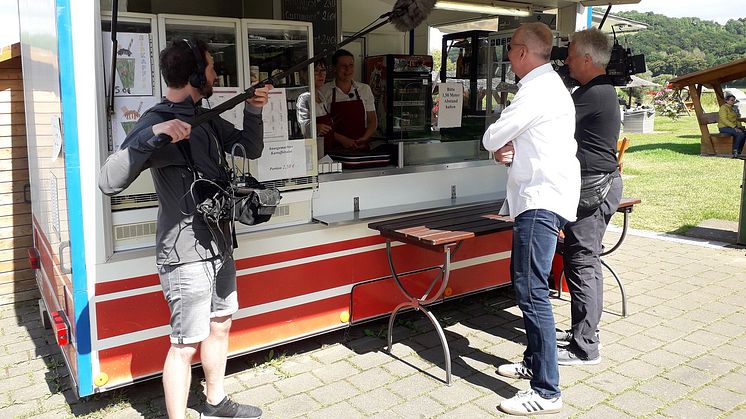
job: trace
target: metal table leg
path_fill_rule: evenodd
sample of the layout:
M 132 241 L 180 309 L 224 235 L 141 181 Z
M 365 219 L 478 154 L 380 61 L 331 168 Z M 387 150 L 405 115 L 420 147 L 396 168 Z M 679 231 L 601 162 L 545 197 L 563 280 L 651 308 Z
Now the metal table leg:
M 388 238 L 386 244 L 387 257 L 390 269 L 395 282 L 400 290 L 408 300 L 398 305 L 393 311 L 389 319 L 387 337 L 387 352 L 391 353 L 393 341 L 393 329 L 396 316 L 400 310 L 410 307 L 418 311 L 422 311 L 434 326 L 435 330 L 439 337 L 443 348 L 445 362 L 446 378 L 446 382 L 449 387 L 452 383 L 451 366 L 451 362 L 449 346 L 443 330 L 437 319 L 425 306 L 434 302 L 441 298 L 447 286 L 449 280 L 451 259 L 460 246 L 460 242 L 455 245 L 445 245 L 443 249 L 444 260 L 442 266 L 434 268 L 439 271 L 422 297 L 415 297 L 408 291 L 402 282 L 401 277 L 429 270 L 433 268 L 419 270 L 401 273 L 397 273 L 393 262 L 391 242 Z M 437 283 L 442 278 L 441 285 L 429 299 L 428 296 L 432 291 Z
M 610 249 L 600 254 L 600 263 L 609 270 L 619 286 L 621 294 L 622 310 L 622 316 L 627 317 L 627 305 L 625 289 L 623 283 L 618 275 L 601 257 L 610 254 L 619 248 L 623 242 L 625 240 L 629 225 L 629 213 L 631 212 L 631 208 L 623 210 L 623 230 L 616 244 Z
M 627 309 L 626 294 L 624 286 L 621 280 L 615 271 L 602 259 L 600 259 L 601 264 L 609 270 L 612 275 L 615 279 L 620 289 L 621 294 L 622 310 L 622 316 L 625 317 L 627 316 Z

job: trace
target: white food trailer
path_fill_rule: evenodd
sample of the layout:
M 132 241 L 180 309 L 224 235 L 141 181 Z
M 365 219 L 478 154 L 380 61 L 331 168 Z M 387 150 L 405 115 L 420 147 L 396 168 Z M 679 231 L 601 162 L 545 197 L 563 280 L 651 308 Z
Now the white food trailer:
M 19 5 L 31 186 L 36 276 L 43 300 L 79 396 L 86 396 L 158 375 L 169 344 L 169 315 L 156 272 L 154 238 L 158 203 L 148 172 L 119 196 L 108 198 L 96 187 L 99 169 L 143 111 L 159 100 L 164 88 L 159 73 L 157 54 L 170 40 L 196 36 L 206 40 L 213 52 L 221 81 L 211 107 L 248 87 L 255 78 L 313 55 L 314 26 L 309 22 L 282 20 L 281 1 L 254 2 L 244 1 L 201 2 L 184 0 L 121 1 L 116 28 L 112 28 L 111 0 L 21 0 Z M 249 164 L 252 173 L 262 182 L 280 189 L 284 198 L 270 222 L 256 227 L 242 226 L 238 232 L 237 262 L 239 309 L 234 318 L 230 341 L 231 356 L 256 351 L 387 315 L 403 298 L 395 289 L 387 263 L 385 241 L 367 223 L 389 217 L 504 198 L 506 169 L 494 164 L 475 138 L 465 138 L 459 147 L 473 152 L 449 154 L 456 143 L 427 138 L 396 144 L 401 155 L 393 164 L 383 167 L 319 174 L 316 133 L 307 139 L 293 125 L 293 103 L 300 93 L 313 89 L 304 74 L 294 74 L 275 89 L 271 103 L 265 111 L 265 154 Z M 446 299 L 508 284 L 510 232 L 470 241 L 456 257 Z M 420 28 L 405 34 L 386 27 L 367 36 L 367 53 L 427 53 L 427 26 L 479 15 L 472 12 L 435 11 Z M 336 8 L 339 35 L 349 34 L 391 8 L 395 1 L 313 0 Z M 572 32 L 588 10 L 575 0 L 513 1 L 528 12 L 556 9 L 560 31 Z M 397 245 L 392 252 L 407 270 L 434 265 L 435 256 L 415 246 Z M 240 108 L 223 113 L 224 117 L 239 124 Z M 269 8 L 269 18 L 247 13 L 251 8 Z M 117 31 L 118 48 L 112 52 L 111 31 Z

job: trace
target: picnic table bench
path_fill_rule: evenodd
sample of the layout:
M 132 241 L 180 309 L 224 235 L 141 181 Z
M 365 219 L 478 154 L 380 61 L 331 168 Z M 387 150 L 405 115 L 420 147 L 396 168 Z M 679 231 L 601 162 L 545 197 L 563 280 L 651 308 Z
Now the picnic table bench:
M 377 231 L 386 239 L 386 254 L 391 274 L 398 288 L 405 297 L 405 301 L 396 306 L 390 315 L 387 332 L 387 351 L 391 353 L 393 341 L 392 333 L 395 319 L 399 311 L 409 308 L 422 312 L 432 323 L 441 342 L 445 359 L 446 383 L 450 386 L 452 382 L 450 349 L 443 330 L 436 317 L 425 307 L 440 300 L 448 284 L 452 259 L 464 241 L 480 236 L 512 230 L 513 222 L 509 217 L 498 214 L 503 200 L 403 217 L 370 223 L 368 227 Z M 442 254 L 442 264 L 431 267 L 403 272 L 398 272 L 392 256 L 392 241 L 409 244 Z M 405 284 L 405 277 L 433 270 L 438 271 L 422 296 L 411 293 Z M 600 255 L 605 256 L 617 250 L 625 239 L 628 228 L 628 218 L 635 205 L 640 203 L 641 199 L 631 198 L 623 198 L 617 211 L 624 215 L 623 230 L 615 245 Z M 626 296 L 622 282 L 616 272 L 602 259 L 602 264 L 607 267 L 619 284 L 622 295 L 623 316 L 626 316 Z M 560 295 L 563 284 L 561 276 L 559 285 Z
M 407 307 L 423 313 L 433 325 L 441 341 L 445 359 L 446 383 L 450 386 L 452 382 L 450 350 L 444 332 L 437 319 L 426 307 L 441 298 L 448 284 L 452 259 L 464 241 L 480 236 L 510 230 L 514 224 L 509 218 L 498 214 L 502 204 L 502 200 L 487 203 L 370 223 L 369 228 L 379 231 L 386 240 L 386 253 L 392 276 L 398 288 L 407 299 L 394 308 L 389 318 L 387 336 L 387 350 L 390 354 L 392 347 L 392 333 L 395 319 L 398 312 Z M 442 254 L 442 265 L 405 272 L 398 272 L 392 256 L 392 241 L 397 241 L 416 246 Z M 430 270 L 438 271 L 426 291 L 421 296 L 413 295 L 405 286 L 405 277 Z

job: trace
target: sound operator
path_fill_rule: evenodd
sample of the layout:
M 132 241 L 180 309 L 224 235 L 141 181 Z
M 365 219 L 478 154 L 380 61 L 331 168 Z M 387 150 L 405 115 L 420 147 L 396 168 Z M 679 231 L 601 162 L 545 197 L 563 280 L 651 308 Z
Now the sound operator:
M 326 84 L 321 89 L 322 97 L 326 98 L 328 102 L 329 115 L 333 121 L 333 130 L 325 137 L 324 146 L 326 152 L 342 148 L 348 150 L 369 150 L 371 138 L 377 128 L 377 120 L 373 93 L 368 85 L 353 80 L 354 70 L 354 56 L 347 50 L 341 49 L 336 51 L 332 57 L 332 63 L 335 74 L 335 80 Z
M 114 195 L 124 190 L 145 170 L 150 168 L 159 204 L 156 238 L 156 260 L 163 292 L 170 308 L 170 345 L 163 368 L 163 383 L 168 418 L 185 418 L 190 385 L 192 360 L 199 350 L 206 381 L 206 402 L 202 408 L 202 416 L 217 418 L 259 418 L 262 412 L 259 408 L 230 401 L 225 392 L 224 381 L 231 317 L 238 309 L 235 263 L 232 256 L 233 239 L 230 221 L 210 222 L 197 214 L 199 187 L 194 187 L 196 178 L 214 184 L 230 181 L 225 154 L 236 143 L 244 146 L 247 158 L 259 158 L 263 149 L 262 107 L 267 103 L 270 85 L 256 89 L 255 96 L 245 101 L 243 113 L 243 130 L 236 129 L 232 123 L 218 117 L 193 127 L 188 122 L 206 110 L 200 106 L 202 99 L 211 97 L 217 77 L 211 52 L 202 40 L 184 40 L 173 41 L 160 55 L 160 70 L 168 87 L 164 99 L 143 114 L 118 151 L 111 155 L 102 167 L 98 186 L 106 195 Z

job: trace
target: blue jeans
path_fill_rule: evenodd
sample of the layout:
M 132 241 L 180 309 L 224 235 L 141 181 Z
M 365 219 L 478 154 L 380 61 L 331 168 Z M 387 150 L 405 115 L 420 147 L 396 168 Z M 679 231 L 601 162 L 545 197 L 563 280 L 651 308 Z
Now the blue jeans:
M 524 354 L 524 364 L 530 368 L 533 374 L 530 384 L 532 389 L 546 399 L 560 396 L 555 325 L 552 308 L 549 298 L 549 287 L 548 280 L 557 242 L 558 232 L 567 221 L 550 211 L 541 209 L 524 211 L 514 220 L 511 263 L 511 279 L 515 292 L 518 305 L 523 314 L 528 344 Z
M 718 129 L 720 133 L 732 135 L 734 137 L 732 149 L 734 150 L 732 151 L 740 154 L 743 150 L 746 139 L 746 133 L 742 130 L 730 127 L 723 127 Z

